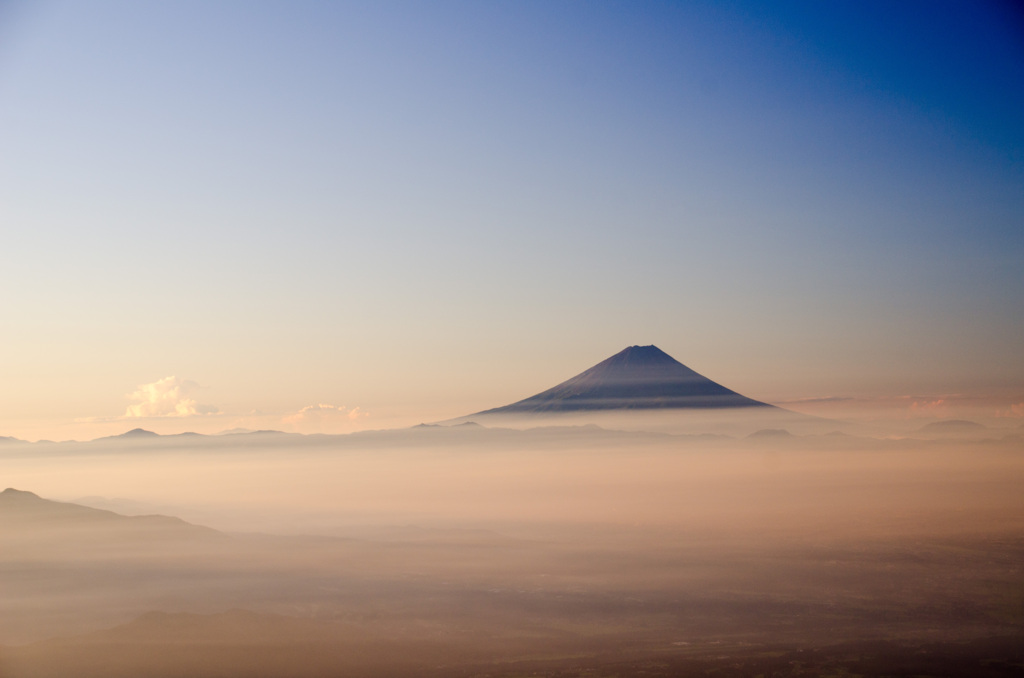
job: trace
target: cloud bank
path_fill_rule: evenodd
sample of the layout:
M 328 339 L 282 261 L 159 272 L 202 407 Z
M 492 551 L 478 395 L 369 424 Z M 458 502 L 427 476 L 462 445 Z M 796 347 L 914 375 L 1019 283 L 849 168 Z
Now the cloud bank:
M 199 404 L 188 395 L 199 387 L 194 381 L 180 380 L 174 376 L 169 376 L 152 383 L 140 385 L 137 390 L 128 396 L 135 403 L 128 405 L 123 418 L 178 417 L 184 417 L 218 413 L 218 408 L 212 406 Z

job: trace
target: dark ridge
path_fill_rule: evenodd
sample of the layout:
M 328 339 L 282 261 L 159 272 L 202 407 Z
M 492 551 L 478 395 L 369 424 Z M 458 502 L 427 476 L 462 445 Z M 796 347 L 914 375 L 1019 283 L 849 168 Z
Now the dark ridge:
M 161 437 L 160 435 L 154 432 L 140 428 L 135 428 L 124 433 L 95 439 L 93 442 L 129 439 L 148 439 Z
M 29 491 L 24 491 L 16 489 L 17 488 L 8 487 L 0 494 L 7 498 L 14 499 L 24 499 L 28 500 L 33 499 L 41 499 L 38 495 Z
M 942 420 L 930 423 L 922 427 L 919 431 L 926 432 L 933 432 L 937 433 L 942 432 L 948 433 L 957 432 L 978 432 L 986 430 L 985 426 L 977 422 L 966 420 L 953 420 Z
M 160 434 L 140 428 L 136 428 L 115 437 L 129 438 L 150 437 L 156 437 Z
M 236 436 L 249 436 L 271 434 L 277 434 L 284 435 L 288 433 L 282 431 L 266 429 L 256 430 L 238 428 L 220 432 L 214 435 L 227 437 Z M 300 434 L 287 434 L 290 435 L 302 435 Z
M 599 410 L 700 409 L 766 407 L 772 406 L 743 396 L 695 372 L 656 347 L 652 345 L 629 347 L 574 377 L 548 390 L 513 404 L 480 412 L 475 414 L 509 414 L 574 412 Z
M 748 439 L 767 439 L 790 438 L 794 437 L 792 433 L 785 429 L 762 429 L 752 433 L 747 436 Z
M 193 525 L 175 517 L 159 515 L 126 516 L 107 510 L 94 508 L 82 505 L 45 499 L 32 492 L 8 488 L 0 493 L 0 523 L 6 529 L 11 530 L 19 527 L 31 529 L 80 529 L 88 527 L 132 532 L 139 535 L 164 536 L 175 533 L 185 536 L 216 536 L 221 534 L 210 528 Z M 80 533 L 80 537 L 87 538 L 89 533 Z

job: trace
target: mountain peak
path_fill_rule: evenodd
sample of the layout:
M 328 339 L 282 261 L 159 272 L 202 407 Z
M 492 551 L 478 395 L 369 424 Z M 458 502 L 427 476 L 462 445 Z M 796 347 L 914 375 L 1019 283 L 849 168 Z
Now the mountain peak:
M 123 433 L 94 439 L 92 442 L 126 440 L 150 439 L 162 437 L 159 434 L 142 428 L 136 428 Z
M 639 345 L 635 345 L 626 348 L 610 358 L 621 358 L 633 360 L 648 361 L 665 361 L 678 362 L 669 355 L 656 346 L 652 345 L 643 346 Z
M 39 498 L 38 495 L 28 491 L 24 491 L 9 487 L 4 490 L 0 494 L 12 498 Z
M 510 414 L 576 412 L 595 410 L 703 409 L 762 407 L 772 407 L 741 395 L 703 376 L 682 364 L 654 345 L 642 346 L 636 345 L 628 347 L 576 376 L 546 391 L 510 405 L 481 412 L 476 414 Z
M 159 434 L 142 428 L 135 428 L 115 437 L 129 438 L 148 437 L 158 437 Z

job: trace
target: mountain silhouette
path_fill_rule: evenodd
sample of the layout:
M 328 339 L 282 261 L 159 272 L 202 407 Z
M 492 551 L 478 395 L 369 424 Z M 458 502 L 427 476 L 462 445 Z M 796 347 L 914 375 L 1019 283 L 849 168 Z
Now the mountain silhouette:
M 770 405 L 743 396 L 693 371 L 655 346 L 629 347 L 555 387 L 515 403 L 469 415 L 554 413 L 619 410 L 754 408 L 775 408 Z
M 161 538 L 175 537 L 188 538 L 220 536 L 218 532 L 206 527 L 194 525 L 175 517 L 159 515 L 126 516 L 109 511 L 75 504 L 45 499 L 32 492 L 6 488 L 0 495 L 0 538 L 11 537 L 21 530 L 37 536 L 58 531 L 69 533 L 76 539 L 95 540 L 100 532 L 106 537 Z

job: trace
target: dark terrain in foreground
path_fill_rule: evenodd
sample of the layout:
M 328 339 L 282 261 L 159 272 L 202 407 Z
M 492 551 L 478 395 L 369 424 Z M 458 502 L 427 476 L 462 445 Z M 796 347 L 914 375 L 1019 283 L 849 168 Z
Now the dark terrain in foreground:
M 1018 635 L 949 642 L 855 641 L 826 644 L 711 641 L 682 648 L 646 647 L 616 639 L 582 648 L 541 648 L 488 660 L 489 647 L 463 648 L 442 643 L 387 641 L 364 643 L 301 641 L 289 643 L 277 641 L 228 643 L 215 640 L 188 643 L 176 641 L 48 645 L 15 653 L 15 676 L 159 676 L 168 678 L 249 676 L 267 678 L 285 676 L 450 676 L 458 678 L 516 678 L 526 676 L 553 678 L 580 678 L 714 676 L 733 678 L 800 676 L 891 676 L 989 678 L 1023 675 L 1024 669 L 1024 636 Z
M 1024 540 L 1017 536 L 958 537 L 785 543 L 652 531 L 594 530 L 587 534 L 548 529 L 532 536 L 452 531 L 381 535 L 379 540 L 234 535 L 187 544 L 180 535 L 148 547 L 74 544 L 66 550 L 8 549 L 3 584 L 9 623 L 64 624 L 65 629 L 98 628 L 0 649 L 0 674 L 3 678 L 405 676 L 512 677 L 523 676 L 1001 676 L 1024 675 L 1024 591 L 1021 587 Z M 132 622 L 110 625 L 115 618 L 133 616 Z

